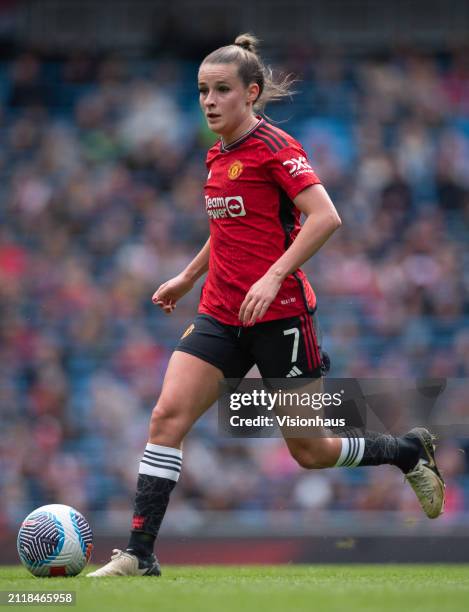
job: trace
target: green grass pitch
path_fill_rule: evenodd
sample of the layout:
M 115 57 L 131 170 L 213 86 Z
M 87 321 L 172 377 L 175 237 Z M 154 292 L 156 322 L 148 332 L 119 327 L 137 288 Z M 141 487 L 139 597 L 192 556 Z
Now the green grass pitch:
M 323 565 L 274 566 L 164 567 L 162 578 L 147 577 L 88 579 L 83 575 L 76 578 L 37 579 L 32 577 L 20 566 L 0 566 L 0 591 L 72 590 L 76 592 L 77 606 L 47 606 L 35 605 L 32 609 L 61 609 L 95 611 L 135 611 L 154 610 L 159 612 L 290 612 L 301 610 L 318 612 L 393 611 L 406 612 L 423 611 L 467 611 L 469 607 L 469 565 L 355 565 L 351 566 Z

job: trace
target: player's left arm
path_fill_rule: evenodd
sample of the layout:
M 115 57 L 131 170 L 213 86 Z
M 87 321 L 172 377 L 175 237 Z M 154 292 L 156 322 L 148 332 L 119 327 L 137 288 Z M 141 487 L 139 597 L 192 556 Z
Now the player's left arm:
M 293 200 L 295 205 L 307 218 L 296 238 L 285 252 L 257 282 L 252 285 L 241 306 L 239 314 L 240 321 L 245 325 L 252 325 L 258 320 L 262 319 L 270 305 L 275 298 L 283 282 L 288 275 L 296 271 L 299 267 L 319 250 L 341 224 L 341 220 L 329 196 L 321 184 L 314 184 L 303 189 Z

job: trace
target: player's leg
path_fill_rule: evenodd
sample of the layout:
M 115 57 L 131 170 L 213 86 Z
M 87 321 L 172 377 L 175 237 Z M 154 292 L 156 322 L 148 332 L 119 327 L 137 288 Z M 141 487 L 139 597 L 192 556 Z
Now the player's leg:
M 143 556 L 151 554 L 169 501 L 170 494 L 178 481 L 182 466 L 182 442 L 193 425 L 205 411 L 213 405 L 219 395 L 219 384 L 223 376 L 221 370 L 213 365 L 193 355 L 175 350 L 170 360 L 159 399 L 152 412 L 149 427 L 149 439 L 140 463 L 131 534 L 127 550 Z
M 307 438 L 285 439 L 292 455 L 302 467 L 309 469 L 318 469 L 330 467 L 349 467 L 376 466 L 386 464 L 394 465 L 401 469 L 416 495 L 423 510 L 429 518 L 436 518 L 444 512 L 445 494 L 445 485 L 436 463 L 434 437 L 428 430 L 422 427 L 416 427 L 403 436 L 397 436 L 368 431 L 335 438 Z
M 292 456 L 305 469 L 321 469 L 331 467 L 349 467 L 376 466 L 384 464 L 394 465 L 401 469 L 416 495 L 423 510 L 429 518 L 437 518 L 444 511 L 445 495 L 445 487 L 443 479 L 436 464 L 434 438 L 426 428 L 416 427 L 403 436 L 396 436 L 369 431 L 362 431 L 332 438 L 325 432 L 316 437 L 302 438 L 290 438 L 286 435 L 285 440 Z
M 159 565 L 153 554 L 153 547 L 170 499 L 170 495 L 178 480 L 182 464 L 182 441 L 197 419 L 216 401 L 219 391 L 219 383 L 223 376 L 221 370 L 201 359 L 185 352 L 175 351 L 170 359 L 164 380 L 161 394 L 151 416 L 148 440 L 139 468 L 131 532 L 128 546 L 125 552 L 116 550 L 111 562 L 88 576 L 95 577 L 118 575 L 160 575 Z
M 435 518 L 443 512 L 445 498 L 444 483 L 435 461 L 435 449 L 432 435 L 425 428 L 415 428 L 402 437 L 375 432 L 350 429 L 343 432 L 340 436 L 332 437 L 325 431 L 317 432 L 314 437 L 290 437 L 291 429 L 285 427 L 282 431 L 291 454 L 300 465 L 308 469 L 320 469 L 330 467 L 353 467 L 389 464 L 399 467 L 416 494 L 423 509 L 429 518 Z M 263 328 L 259 325 L 254 351 L 263 378 L 271 378 L 287 376 L 300 383 L 301 377 L 310 377 L 307 393 L 322 392 L 320 351 L 312 318 L 306 315 L 297 318 L 281 320 Z M 289 371 L 287 375 L 281 373 Z
M 149 430 L 149 439 L 140 466 L 131 535 L 127 550 L 139 556 L 147 556 L 152 553 L 154 542 L 157 535 L 169 501 L 169 497 L 179 477 L 182 463 L 182 441 L 194 423 L 216 400 L 220 392 L 220 383 L 223 378 L 242 378 L 253 363 L 240 350 L 237 331 L 233 326 L 227 326 L 206 315 L 198 315 L 183 335 L 170 361 L 160 397 L 152 413 Z

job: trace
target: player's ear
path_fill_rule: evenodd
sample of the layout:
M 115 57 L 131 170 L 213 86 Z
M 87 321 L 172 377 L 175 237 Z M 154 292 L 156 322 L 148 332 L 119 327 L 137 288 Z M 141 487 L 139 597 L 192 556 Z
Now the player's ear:
M 256 83 L 252 83 L 248 86 L 247 93 L 247 102 L 250 103 L 254 104 L 258 97 L 259 97 L 260 89 L 258 84 Z

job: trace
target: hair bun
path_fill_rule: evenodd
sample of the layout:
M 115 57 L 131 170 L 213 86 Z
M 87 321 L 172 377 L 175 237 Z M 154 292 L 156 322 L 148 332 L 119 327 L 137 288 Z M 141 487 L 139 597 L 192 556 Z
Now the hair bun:
M 255 54 L 257 54 L 257 48 L 259 41 L 254 35 L 247 33 L 238 35 L 233 44 L 242 48 Z

